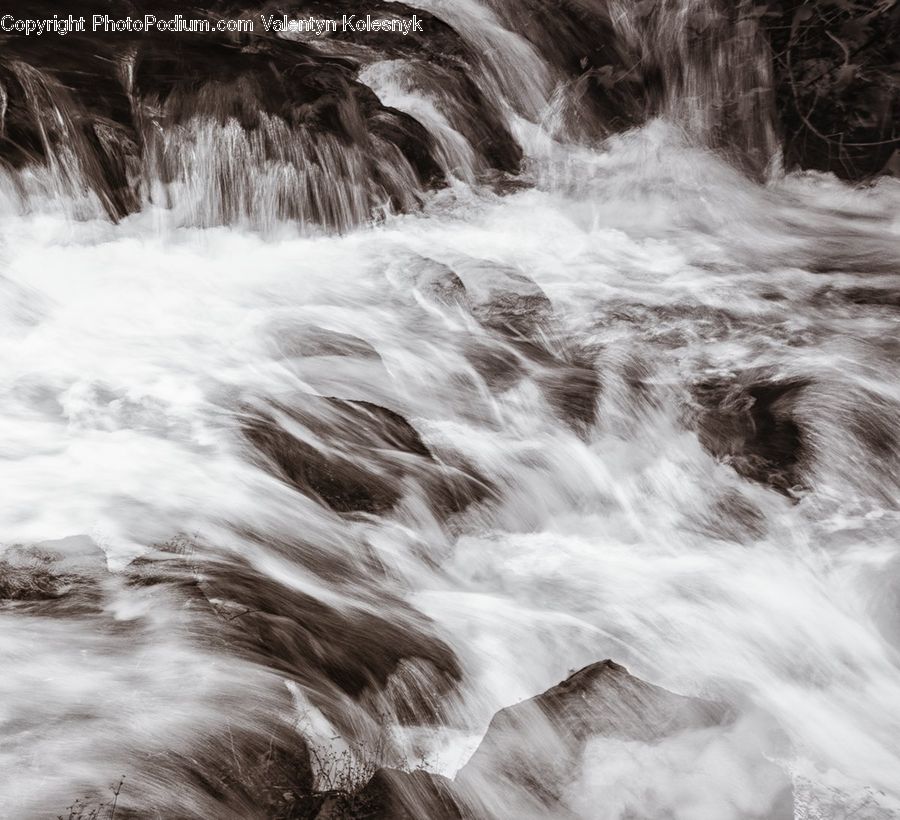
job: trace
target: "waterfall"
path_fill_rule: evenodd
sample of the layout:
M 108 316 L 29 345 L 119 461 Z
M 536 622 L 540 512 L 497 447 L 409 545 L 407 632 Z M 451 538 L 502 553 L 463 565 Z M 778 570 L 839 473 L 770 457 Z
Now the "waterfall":
M 619 30 L 646 70 L 659 78 L 658 109 L 660 114 L 675 123 L 700 144 L 721 151 L 740 167 L 763 178 L 778 171 L 780 145 L 775 131 L 770 56 L 758 26 L 754 5 L 748 2 L 723 3 L 706 0 L 666 0 L 658 4 L 615 2 L 610 13 Z
M 900 560 L 900 460 L 897 323 L 900 184 L 888 177 L 853 187 L 829 174 L 781 167 L 771 59 L 756 5 L 715 0 L 435 0 L 352 2 L 316 0 L 283 8 L 209 2 L 194 12 L 163 1 L 107 4 L 109 16 L 257 21 L 253 30 L 0 33 L 0 679 L 0 818 L 45 818 L 114 817 L 263 818 L 353 816 L 348 801 L 402 797 L 465 794 L 485 820 L 547 817 L 704 820 L 886 818 L 900 814 Z M 589 733 L 568 705 L 588 669 L 605 681 Z M 319 30 L 266 31 L 260 13 L 333 21 Z M 95 12 L 78 1 L 35 4 L 35 17 Z M 515 723 L 537 695 L 564 713 Z M 366 20 L 422 20 L 406 34 L 370 26 Z M 511 761 L 551 759 L 537 774 L 510 773 Z
M 551 39 L 553 16 L 529 27 L 515 6 L 490 7 L 474 1 L 467 4 L 420 3 L 454 39 L 454 65 L 426 60 L 430 52 L 392 60 L 392 77 L 404 76 L 399 94 L 386 89 L 371 65 L 360 73 L 352 61 L 322 54 L 321 42 L 259 33 L 251 46 L 229 37 L 216 40 L 212 60 L 188 34 L 174 63 L 160 39 L 100 39 L 104 93 L 47 63 L 48 53 L 18 40 L 0 65 L 6 127 L 6 195 L 23 208 L 50 199 L 77 204 L 73 212 L 119 218 L 153 204 L 171 210 L 174 224 L 200 226 L 240 223 L 262 227 L 284 222 L 343 231 L 384 214 L 416 210 L 428 185 L 459 176 L 468 183 L 486 179 L 487 171 L 516 172 L 519 158 L 511 136 L 519 116 L 536 123 L 552 113 L 552 97 L 564 94 L 572 113 L 585 106 L 584 83 L 595 83 L 587 93 L 604 97 L 621 77 L 636 74 L 644 79 L 637 89 L 627 86 L 623 99 L 600 100 L 601 119 L 589 124 L 595 137 L 606 135 L 621 121 L 634 125 L 651 116 L 663 116 L 700 144 L 720 151 L 754 175 L 774 171 L 778 148 L 772 121 L 767 53 L 748 10 L 689 0 L 657 5 L 612 2 L 587 16 L 575 3 L 575 22 L 562 20 L 555 48 L 541 50 L 541 40 Z M 337 53 L 368 64 L 378 57 L 375 49 L 343 43 Z M 610 42 L 595 54 L 577 55 L 588 48 L 592 25 Z M 564 142 L 585 134 L 564 124 L 552 130 Z M 414 99 L 432 99 L 430 115 Z M 290 44 L 302 55 L 297 69 Z

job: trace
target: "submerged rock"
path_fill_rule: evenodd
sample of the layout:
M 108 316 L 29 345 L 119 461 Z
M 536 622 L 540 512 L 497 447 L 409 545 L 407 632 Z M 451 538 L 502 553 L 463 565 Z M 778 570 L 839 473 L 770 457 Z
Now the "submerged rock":
M 578 432 L 584 432 L 593 426 L 597 419 L 598 401 L 603 385 L 599 374 L 587 356 L 576 354 L 566 359 L 556 359 L 538 375 L 538 382 L 549 405 L 560 418 Z
M 674 694 L 631 676 L 624 667 L 607 660 L 585 668 L 538 696 L 500 711 L 494 717 L 481 744 L 457 777 L 457 783 L 478 793 L 500 787 L 517 791 L 524 788 L 530 797 L 551 806 L 559 800 L 564 786 L 569 780 L 587 741 L 597 735 L 649 742 L 688 729 L 713 726 L 725 721 L 728 712 L 722 705 Z
M 512 268 L 488 263 L 462 264 L 455 271 L 466 287 L 467 305 L 473 316 L 485 327 L 516 339 L 534 339 L 548 328 L 553 316 L 552 303 L 537 283 L 529 277 Z
M 409 772 L 393 769 L 382 768 L 375 771 L 369 780 L 356 789 L 335 789 L 304 794 L 286 811 L 278 814 L 274 820 L 460 820 L 474 818 L 464 807 L 450 780 L 441 776 L 422 771 Z
M 385 514 L 395 507 L 405 492 L 407 479 L 415 479 L 425 491 L 432 507 L 439 514 L 458 512 L 474 501 L 482 500 L 488 493 L 487 483 L 462 471 L 440 464 L 412 425 L 398 413 L 372 403 L 306 395 L 302 407 L 278 409 L 278 414 L 255 414 L 244 423 L 244 434 L 284 479 L 305 494 L 318 500 L 336 512 Z
M 320 597 L 301 590 L 236 556 L 227 558 L 199 546 L 189 554 L 167 553 L 165 546 L 130 563 L 124 572 L 129 586 L 142 588 L 158 599 L 165 594 L 189 609 L 205 626 L 197 632 L 203 639 L 302 685 L 313 703 L 336 725 L 352 733 L 355 727 L 343 723 L 350 700 L 372 715 L 394 714 L 407 723 L 426 724 L 438 722 L 463 673 L 454 652 L 437 634 L 430 620 L 397 596 L 376 585 L 359 567 L 354 573 L 330 560 L 325 551 L 309 545 L 295 544 L 296 554 L 285 554 L 284 559 L 296 561 L 297 574 L 322 584 Z
M 30 545 L 14 545 L 0 552 L 0 607 L 7 603 L 58 616 L 81 615 L 98 611 L 103 597 L 101 584 L 108 576 L 106 557 L 102 549 L 88 536 L 71 536 L 62 539 Z
M 527 364 L 512 346 L 505 343 L 497 344 L 490 340 L 480 340 L 476 338 L 468 341 L 465 346 L 464 353 L 467 361 L 490 388 L 502 392 L 519 382 L 527 373 Z
M 727 462 L 743 477 L 772 487 L 785 494 L 804 485 L 804 467 L 808 454 L 807 436 L 797 416 L 796 407 L 798 399 L 808 385 L 807 381 L 796 379 L 779 380 L 762 378 L 758 376 L 742 381 L 709 380 L 694 386 L 694 396 L 701 408 L 698 422 L 700 440 L 706 450 L 717 458 Z
M 653 765 L 672 766 L 668 757 L 653 758 L 653 751 L 664 744 L 696 739 L 696 749 L 706 749 L 722 733 L 729 732 L 737 717 L 724 704 L 678 695 L 631 676 L 625 668 L 609 660 L 586 667 L 540 695 L 496 713 L 480 746 L 457 776 L 455 783 L 470 805 L 478 803 L 480 816 L 534 818 L 550 816 L 560 818 L 592 816 L 566 799 L 569 786 L 584 776 L 589 763 L 603 764 L 604 747 L 595 744 L 610 742 L 609 754 L 640 757 L 642 748 Z M 791 818 L 790 784 L 780 770 L 753 750 L 749 777 L 763 796 L 753 799 L 769 813 L 758 813 L 752 806 L 745 815 L 740 811 L 722 817 Z M 689 761 L 682 777 L 700 780 L 699 788 L 719 788 L 734 773 L 717 774 Z M 654 808 L 635 799 L 619 813 L 614 810 L 612 790 L 606 795 L 611 803 L 595 816 L 651 816 Z M 648 768 L 640 778 L 650 783 L 658 773 Z M 695 816 L 663 811 L 659 816 Z
M 440 681 L 446 692 L 462 674 L 453 651 L 432 633 L 428 620 L 400 601 L 382 593 L 380 604 L 390 617 L 377 615 L 365 601 L 346 600 L 341 607 L 334 606 L 288 586 L 242 562 L 207 564 L 200 569 L 200 586 L 207 599 L 215 603 L 220 615 L 228 625 L 235 644 L 251 657 L 315 689 L 327 684 L 352 697 L 360 697 L 368 688 L 381 689 L 403 661 L 416 659 L 436 669 L 432 681 Z
M 412 276 L 408 277 L 412 286 L 428 301 L 446 307 L 452 307 L 457 306 L 465 308 L 468 297 L 465 285 L 459 276 L 448 266 L 431 259 L 419 257 L 412 261 L 418 269 Z
M 554 414 L 578 432 L 583 432 L 595 423 L 602 383 L 589 351 L 572 346 L 559 327 L 550 299 L 534 280 L 514 269 L 482 260 L 467 260 L 459 263 L 456 270 L 430 259 L 419 258 L 412 261 L 421 269 L 413 275 L 407 274 L 402 279 L 414 286 L 423 299 L 446 309 L 459 309 L 471 315 L 487 332 L 483 335 L 471 335 L 464 343 L 464 356 L 490 389 L 503 392 L 526 378 L 533 378 Z
M 425 771 L 405 772 L 396 770 L 382 769 L 375 773 L 371 779 L 357 796 L 359 813 L 354 816 L 390 820 L 421 820 L 427 818 L 446 820 L 460 820 L 468 816 L 451 780 Z
M 314 325 L 296 327 L 286 322 L 268 329 L 271 334 L 273 347 L 282 355 L 287 358 L 332 357 L 349 357 L 368 360 L 380 360 L 380 356 L 373 346 L 357 336 Z

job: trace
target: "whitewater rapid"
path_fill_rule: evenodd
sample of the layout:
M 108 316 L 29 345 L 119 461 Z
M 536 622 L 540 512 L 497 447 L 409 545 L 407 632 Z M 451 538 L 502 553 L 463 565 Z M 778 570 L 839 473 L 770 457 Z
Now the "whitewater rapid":
M 134 806 L 157 809 L 171 798 L 171 782 L 153 770 L 154 755 L 192 754 L 197 738 L 257 725 L 263 712 L 281 710 L 299 733 L 340 744 L 337 731 L 296 684 L 286 689 L 276 665 L 237 658 L 208 638 L 217 621 L 172 590 L 160 596 L 124 581 L 130 563 L 165 543 L 202 544 L 205 554 L 341 608 L 351 600 L 403 625 L 409 606 L 426 616 L 460 662 L 462 677 L 438 725 L 401 726 L 380 703 L 391 737 L 408 761 L 451 775 L 466 761 L 495 710 L 542 691 L 580 666 L 608 656 L 672 691 L 725 697 L 769 718 L 786 739 L 772 756 L 794 777 L 799 817 L 889 817 L 900 811 L 900 590 L 897 421 L 897 245 L 900 186 L 890 178 L 856 191 L 824 175 L 800 174 L 759 187 L 660 120 L 595 149 L 562 147 L 523 123 L 520 138 L 544 154 L 522 189 L 501 195 L 460 181 L 430 198 L 422 211 L 337 235 L 300 236 L 289 224 L 270 230 L 172 228 L 168 212 L 149 209 L 121 221 L 74 221 L 48 211 L 5 215 L 0 228 L 0 531 L 5 546 L 55 542 L 85 598 L 67 608 L 0 606 L 1 804 L 5 818 L 54 816 L 77 795 L 126 775 Z M 241 434 L 241 417 L 262 402 L 296 403 L 307 393 L 368 401 L 400 411 L 431 449 L 489 480 L 493 496 L 441 521 L 414 485 L 391 515 L 338 516 L 262 469 Z M 675 749 L 662 768 L 600 744 L 573 782 L 571 804 L 585 817 L 617 817 L 629 804 L 677 817 L 732 817 L 765 809 L 765 798 L 732 774 L 759 738 L 752 732 L 711 750 Z M 469 285 L 510 271 L 533 280 L 552 305 L 542 344 L 561 355 L 576 350 L 600 376 L 585 423 L 554 408 L 534 371 L 494 379 L 472 350 L 510 359 L 511 346 L 453 302 L 436 300 L 426 286 L 436 264 L 453 270 Z M 806 385 L 796 411 L 808 440 L 803 485 L 784 492 L 745 478 L 701 444 L 695 385 L 747 376 L 772 382 L 795 380 Z M 375 354 L 294 356 L 288 347 L 311 326 L 354 337 Z M 670 774 L 703 753 L 722 770 L 722 796 Z M 181 810 L 208 805 L 183 782 Z M 355 583 L 322 569 L 331 562 L 351 564 Z

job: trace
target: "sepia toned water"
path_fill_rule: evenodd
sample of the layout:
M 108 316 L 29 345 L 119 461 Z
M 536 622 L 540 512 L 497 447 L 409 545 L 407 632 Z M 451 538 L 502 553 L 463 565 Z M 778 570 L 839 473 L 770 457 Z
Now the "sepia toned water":
M 276 733 L 337 751 L 387 743 L 383 760 L 452 775 L 467 761 L 496 710 L 542 691 L 589 662 L 611 657 L 642 678 L 680 693 L 727 699 L 749 717 L 728 736 L 647 751 L 598 740 L 572 778 L 566 804 L 579 817 L 765 818 L 775 796 L 754 782 L 750 761 L 764 753 L 793 778 L 797 818 L 890 817 L 900 815 L 900 373 L 899 184 L 890 178 L 857 190 L 817 172 L 781 175 L 769 146 L 767 179 L 755 182 L 709 146 L 696 105 L 672 105 L 644 126 L 593 144 L 564 139 L 556 78 L 498 5 L 420 3 L 490 51 L 477 81 L 502 104 L 527 161 L 517 185 L 501 191 L 480 183 L 477 158 L 434 89 L 417 87 L 415 65 L 399 59 L 373 61 L 360 76 L 383 101 L 418 118 L 435 138 L 440 166 L 455 180 L 411 212 L 361 220 L 366 198 L 345 197 L 337 232 L 282 220 L 275 205 L 292 181 L 248 171 L 238 206 L 223 205 L 200 174 L 172 184 L 172 208 L 153 204 L 113 225 L 90 196 L 75 198 L 52 169 L 0 184 L 0 658 L 0 816 L 55 817 L 77 797 L 101 795 L 124 774 L 123 807 L 138 817 L 253 817 L 252 801 L 208 786 L 228 766 L 240 771 L 245 748 Z M 346 510 L 299 491 L 246 430 L 266 418 L 397 490 L 395 502 Z M 375 430 L 319 396 L 372 403 L 403 416 L 434 458 L 426 464 L 408 453 L 385 462 Z M 177 149 L 224 162 L 256 155 L 239 127 L 199 123 Z M 685 774 L 697 759 L 720 775 L 721 794 Z M 464 481 L 464 503 L 449 504 L 436 482 Z M 683 100 L 702 80 L 688 70 L 679 86 Z

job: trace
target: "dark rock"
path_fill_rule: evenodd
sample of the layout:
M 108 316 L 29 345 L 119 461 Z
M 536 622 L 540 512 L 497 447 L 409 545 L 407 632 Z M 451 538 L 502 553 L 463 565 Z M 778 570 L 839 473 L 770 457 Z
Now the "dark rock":
M 749 500 L 734 490 L 726 490 L 699 516 L 697 522 L 701 531 L 714 537 L 741 543 L 761 538 L 766 532 L 766 518 L 760 509 Z
M 456 701 L 452 698 L 457 680 L 454 675 L 448 675 L 448 669 L 439 667 L 429 660 L 411 656 L 400 661 L 383 687 L 367 703 L 372 703 L 371 714 L 393 714 L 399 724 L 409 726 L 442 725 L 450 720 Z
M 494 783 L 504 783 L 516 789 L 525 787 L 531 798 L 550 807 L 557 805 L 562 785 L 568 782 L 586 743 L 591 737 L 604 736 L 650 743 L 681 731 L 719 725 L 727 719 L 728 711 L 719 704 L 677 695 L 632 677 L 625 668 L 607 660 L 583 669 L 541 695 L 502 710 L 495 715 L 480 746 L 457 776 L 457 784 L 478 793 Z
M 458 512 L 474 501 L 481 501 L 490 492 L 487 483 L 465 472 L 439 464 L 413 426 L 395 411 L 366 402 L 307 396 L 301 408 L 278 408 L 278 415 L 257 414 L 248 418 L 243 426 L 246 437 L 268 460 L 280 476 L 305 494 L 317 499 L 337 512 L 383 514 L 393 509 L 405 492 L 404 482 L 410 478 L 417 480 L 435 510 L 442 514 Z
M 900 309 L 900 290 L 893 288 L 884 288 L 861 286 L 857 286 L 846 288 L 837 288 L 829 286 L 814 294 L 813 299 L 820 305 L 847 304 L 865 307 L 878 307 L 890 309 Z
M 377 606 L 390 614 L 383 618 L 373 611 L 374 601 L 348 599 L 345 606 L 337 608 L 281 583 L 240 560 L 226 563 L 207 562 L 198 568 L 200 588 L 227 625 L 233 646 L 244 654 L 305 684 L 312 691 L 328 697 L 330 687 L 353 698 L 362 698 L 367 689 L 382 690 L 403 661 L 416 660 L 431 667 L 430 685 L 445 692 L 457 682 L 461 674 L 454 652 L 433 633 L 428 620 L 399 600 L 380 590 Z
M 469 812 L 449 779 L 423 771 L 409 772 L 383 768 L 375 771 L 369 780 L 356 788 L 313 791 L 298 795 L 289 807 L 273 816 L 272 820 L 464 820 L 475 820 L 475 816 Z
M 368 342 L 352 335 L 313 325 L 299 328 L 290 326 L 277 327 L 272 330 L 274 341 L 279 351 L 286 357 L 319 357 L 326 356 L 349 357 L 380 360 L 379 354 Z
M 338 724 L 343 716 L 342 698 L 351 697 L 373 714 L 393 713 L 410 722 L 431 723 L 441 714 L 447 700 L 462 673 L 453 650 L 437 637 L 430 621 L 371 577 L 369 567 L 349 564 L 312 545 L 266 543 L 266 548 L 286 562 L 297 564 L 297 571 L 341 597 L 343 605 L 333 605 L 287 585 L 235 555 L 224 556 L 197 544 L 185 550 L 179 541 L 164 544 L 131 562 L 124 572 L 130 586 L 158 587 L 204 617 L 205 631 L 198 630 L 217 650 L 224 644 L 231 651 L 303 684 L 312 699 Z
M 539 383 L 548 402 L 556 414 L 576 430 L 585 431 L 596 422 L 597 412 L 597 403 L 602 387 L 600 376 L 594 368 L 585 363 L 570 363 L 563 362 L 558 366 L 547 369 L 539 378 Z
M 377 771 L 366 785 L 354 798 L 351 812 L 344 816 L 350 818 L 369 818 L 383 820 L 461 820 L 470 816 L 450 780 L 424 771 L 406 772 L 387 769 Z
M 210 813 L 204 816 L 230 816 L 256 820 L 270 820 L 288 817 L 297 795 L 309 793 L 315 785 L 309 750 L 302 737 L 290 728 L 257 709 L 255 728 L 232 729 L 222 735 L 205 737 L 203 743 L 189 753 L 171 753 L 156 757 L 151 775 L 162 784 L 179 783 L 193 793 L 194 805 L 200 804 Z M 292 708 L 285 697 L 280 705 L 286 713 Z M 172 813 L 165 816 L 180 816 Z
M 549 327 L 553 314 L 552 304 L 542 289 L 530 278 L 514 269 L 485 262 L 458 265 L 456 272 L 465 285 L 469 310 L 478 321 L 486 327 L 514 339 L 531 340 L 537 338 Z
M 416 84 L 436 99 L 438 107 L 447 119 L 472 147 L 479 162 L 476 170 L 483 172 L 498 171 L 514 175 L 519 172 L 523 157 L 523 151 L 510 132 L 502 114 L 481 92 L 472 79 L 470 69 L 456 65 L 438 65 L 420 60 L 416 65 Z M 503 177 L 500 184 L 508 183 L 511 177 Z
M 628 356 L 621 366 L 621 378 L 629 393 L 629 398 L 634 404 L 636 409 L 660 409 L 662 405 L 662 399 L 657 385 L 654 367 L 646 357 L 640 354 L 636 354 Z
M 865 449 L 881 464 L 886 466 L 887 477 L 894 480 L 897 473 L 897 465 L 900 460 L 900 435 L 897 428 L 898 405 L 893 401 L 879 393 L 854 386 L 851 393 L 854 399 L 853 406 L 847 414 L 846 429 L 853 434 Z
M 697 753 L 691 738 L 706 746 L 729 731 L 739 716 L 724 705 L 701 699 L 681 696 L 633 677 L 623 667 L 608 660 L 586 667 L 540 695 L 496 713 L 480 746 L 455 779 L 456 792 L 477 809 L 480 817 L 576 818 L 585 816 L 581 810 L 574 814 L 567 806 L 565 791 L 578 778 L 581 765 L 590 766 L 584 752 L 590 739 L 606 739 L 650 746 L 685 743 L 682 754 Z M 744 752 L 741 738 L 741 765 L 749 766 L 747 777 L 761 792 L 753 797 L 756 805 L 746 816 L 759 820 L 787 820 L 794 816 L 791 782 L 779 768 L 754 751 Z M 710 788 L 722 785 L 713 771 L 706 775 Z M 634 816 L 642 816 L 639 805 L 633 805 Z M 654 771 L 645 773 L 652 783 Z
M 164 588 L 174 605 L 188 606 L 199 614 L 215 615 L 217 611 L 209 602 L 200 583 L 200 571 L 192 545 L 188 546 L 188 540 L 174 539 L 168 543 L 154 545 L 151 550 L 133 559 L 124 569 L 125 582 L 129 587 Z
M 598 401 L 602 388 L 601 378 L 587 355 L 565 351 L 558 353 L 538 344 L 517 337 L 513 339 L 475 339 L 468 342 L 465 348 L 466 359 L 490 388 L 501 392 L 512 387 L 525 378 L 533 378 L 553 412 L 562 420 L 579 433 L 585 432 L 596 422 Z
M 426 298 L 445 307 L 464 306 L 468 305 L 468 295 L 464 284 L 458 275 L 449 267 L 433 260 L 422 257 L 418 257 L 410 262 L 419 268 L 411 278 L 413 286 Z
M 408 162 L 420 188 L 442 184 L 443 174 L 434 158 L 432 137 L 413 117 L 383 106 L 372 91 L 356 81 L 358 63 L 339 56 L 330 56 L 302 42 L 255 33 L 241 34 L 149 32 L 112 34 L 87 32 L 42 38 L 0 34 L 0 85 L 4 102 L 0 136 L 0 161 L 17 168 L 38 164 L 62 165 L 68 185 L 93 190 L 114 220 L 140 207 L 140 193 L 149 167 L 166 184 L 185 172 L 167 139 L 177 139 L 180 127 L 197 117 L 220 125 L 234 121 L 247 133 L 258 131 L 253 162 L 286 164 L 315 188 L 314 166 L 330 176 L 330 188 L 310 194 L 299 189 L 276 198 L 276 218 L 303 219 L 339 229 L 348 226 L 340 188 L 365 184 L 367 202 L 373 209 L 389 199 L 398 210 L 417 202 L 420 191 L 411 189 L 404 175 L 391 172 L 400 156 Z M 206 207 L 217 210 L 211 220 L 228 221 L 245 216 L 252 203 L 241 190 L 247 180 L 229 179 L 247 170 L 225 164 L 219 169 L 206 168 L 222 195 Z M 159 0 L 135 5 L 124 0 L 113 0 L 102 9 L 113 18 L 153 13 L 163 20 L 187 9 Z M 236 4 L 211 2 L 190 9 L 192 17 L 241 16 L 252 13 Z M 334 159 L 335 152 L 352 150 L 364 167 L 362 181 L 359 169 Z M 51 17 L 60 10 L 50 2 L 39 2 L 30 9 L 35 17 Z M 97 9 L 79 1 L 68 4 L 65 12 L 90 17 Z M 300 164 L 286 142 L 304 144 Z
M 749 374 L 746 379 L 734 382 L 715 380 L 694 385 L 693 394 L 701 409 L 698 422 L 700 441 L 712 455 L 727 462 L 743 477 L 769 485 L 786 494 L 804 484 L 803 471 L 808 454 L 807 436 L 796 413 L 797 401 L 809 383 L 799 379 L 780 380 L 760 378 L 760 374 Z
M 468 359 L 492 386 L 510 386 L 525 375 L 533 378 L 553 412 L 562 420 L 579 433 L 585 433 L 597 420 L 598 402 L 603 386 L 601 378 L 594 365 L 595 353 L 588 348 L 580 348 L 573 346 L 557 332 L 549 335 L 543 332 L 551 329 L 551 316 L 545 313 L 540 317 L 540 330 L 531 338 L 517 337 L 500 346 L 476 348 L 479 357 L 467 354 Z
M 452 27 L 428 12 L 399 2 L 376 0 L 365 8 L 366 13 L 381 19 L 408 19 L 415 15 L 422 24 L 423 32 L 410 31 L 406 36 L 380 31 L 359 32 L 340 29 L 319 42 L 321 49 L 343 44 L 352 56 L 364 63 L 387 59 L 401 59 L 413 65 L 408 79 L 419 90 L 430 97 L 449 122 L 471 145 L 480 161 L 480 171 L 518 172 L 523 153 L 510 132 L 504 116 L 493 101 L 482 92 L 471 76 L 479 58 Z M 341 20 L 343 14 L 359 15 L 359 5 L 353 0 L 306 0 L 298 5 L 299 14 Z
M 33 545 L 14 545 L 5 550 L 0 558 L 0 606 L 7 603 L 56 616 L 77 616 L 99 612 L 103 596 L 101 583 L 108 575 L 105 553 L 87 536 L 73 536 L 53 541 L 48 541 Z
M 389 0 L 374 0 L 364 8 L 366 13 L 377 19 L 410 19 L 414 14 L 421 23 L 422 31 L 410 30 L 408 34 L 400 37 L 389 31 L 362 31 L 344 30 L 340 25 L 337 32 L 327 34 L 321 42 L 336 40 L 362 45 L 375 52 L 393 57 L 414 58 L 418 56 L 430 56 L 439 61 L 464 60 L 471 58 L 468 47 L 453 28 L 429 12 L 403 3 Z M 300 16 L 310 15 L 340 22 L 344 14 L 360 16 L 360 6 L 352 0 L 296 0 L 287 4 L 270 2 L 268 6 L 280 11 L 290 7 L 291 13 Z
M 64 594 L 68 585 L 65 577 L 52 572 L 52 558 L 44 553 L 31 554 L 21 548 L 14 548 L 6 553 L 0 563 L 0 601 L 37 601 L 54 599 Z
M 521 380 L 527 372 L 527 368 L 521 357 L 511 346 L 504 344 L 494 344 L 489 341 L 481 341 L 476 339 L 468 342 L 465 348 L 465 358 L 490 388 L 500 391 L 508 389 Z
M 570 134 L 593 141 L 608 135 L 640 124 L 652 110 L 648 98 L 659 83 L 653 67 L 644 65 L 639 54 L 635 53 L 617 36 L 611 21 L 607 3 L 590 0 L 559 0 L 551 4 L 536 0 L 496 3 L 511 28 L 525 37 L 540 54 L 569 81 L 571 100 L 567 115 Z
M 539 288 L 527 286 L 517 290 L 509 289 L 491 291 L 489 301 L 473 304 L 473 313 L 486 327 L 517 337 L 526 337 L 534 335 L 541 327 L 543 320 L 550 315 L 552 309 L 548 299 Z M 524 276 L 518 281 L 523 285 L 527 285 L 529 281 Z
M 304 439 L 290 432 L 273 416 L 261 416 L 249 419 L 245 426 L 245 434 L 258 450 L 269 458 L 284 478 L 302 492 L 320 500 L 335 511 L 381 514 L 393 508 L 402 495 L 401 481 L 407 464 L 417 459 L 431 461 L 431 454 L 413 427 L 396 412 L 367 403 L 309 396 L 302 409 L 282 410 L 286 422 L 303 426 Z
M 416 173 L 422 187 L 440 187 L 445 181 L 444 175 L 434 155 L 434 141 L 426 129 L 410 115 L 392 108 L 383 107 L 372 92 L 372 100 L 371 105 L 375 110 L 368 123 L 372 136 L 398 148 L 401 155 L 408 160 Z M 391 205 L 398 210 L 402 210 L 406 192 L 400 189 L 394 190 L 394 171 L 387 166 L 378 165 L 372 168 L 373 179 L 391 194 Z

